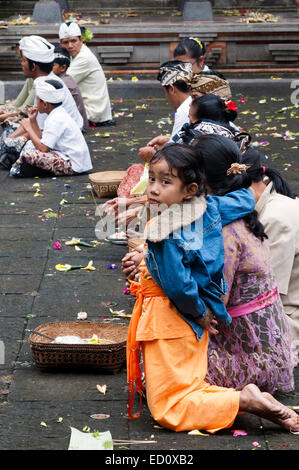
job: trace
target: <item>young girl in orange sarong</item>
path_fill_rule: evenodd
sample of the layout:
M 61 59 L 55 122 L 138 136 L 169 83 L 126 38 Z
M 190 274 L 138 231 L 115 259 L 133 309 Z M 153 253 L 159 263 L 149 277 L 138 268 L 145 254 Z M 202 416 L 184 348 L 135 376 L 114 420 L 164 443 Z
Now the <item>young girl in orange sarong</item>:
M 242 189 L 221 197 L 205 196 L 205 186 L 201 163 L 191 147 L 175 144 L 165 147 L 156 154 L 150 164 L 147 194 L 150 210 L 157 214 L 147 225 L 145 233 L 146 243 L 145 256 L 139 267 L 141 274 L 140 282 L 131 282 L 131 292 L 137 296 L 130 324 L 127 343 L 127 367 L 129 394 L 128 418 L 139 417 L 139 412 L 133 414 L 133 396 L 135 387 L 141 398 L 142 384 L 139 360 L 140 348 L 143 354 L 147 402 L 153 418 L 161 425 L 175 431 L 184 431 L 198 429 L 214 432 L 232 425 L 239 411 L 247 411 L 269 420 L 288 430 L 299 431 L 299 422 L 296 413 L 280 403 L 267 393 L 263 393 L 253 384 L 245 386 L 241 391 L 211 385 L 206 382 L 208 334 L 217 334 L 218 321 L 229 324 L 231 320 L 221 299 L 225 289 L 222 272 L 224 260 L 222 226 L 253 211 L 255 204 L 252 192 L 248 189 Z

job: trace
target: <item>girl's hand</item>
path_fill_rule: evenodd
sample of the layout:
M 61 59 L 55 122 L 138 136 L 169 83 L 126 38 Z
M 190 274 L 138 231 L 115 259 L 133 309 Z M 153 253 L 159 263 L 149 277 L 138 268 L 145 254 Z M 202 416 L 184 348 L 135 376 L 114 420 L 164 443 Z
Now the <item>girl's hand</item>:
M 138 217 L 139 213 L 140 213 L 142 208 L 140 207 L 135 207 L 137 208 L 132 208 L 125 211 L 115 217 L 115 223 L 119 225 L 119 226 L 123 226 L 123 225 L 127 227 L 130 223 L 131 222 Z
M 219 333 L 219 332 L 216 327 L 218 324 L 218 322 L 214 319 L 213 319 L 210 324 L 208 324 L 206 328 L 209 333 L 210 334 L 211 334 L 215 335 Z
M 102 207 L 105 213 L 108 215 L 112 214 L 117 213 L 119 202 L 120 204 L 120 198 L 116 197 L 106 202 L 102 205 Z M 124 200 L 125 202 L 125 198 L 123 198 Z
M 158 136 L 149 141 L 147 145 L 153 147 L 154 147 L 155 150 L 159 150 L 162 147 L 170 140 L 170 137 L 166 136 Z
M 118 209 L 124 209 L 129 207 L 130 205 L 135 204 L 140 204 L 144 205 L 146 201 L 144 197 L 144 196 L 136 197 L 128 197 L 130 198 L 122 197 L 116 197 L 106 202 L 102 205 L 102 207 L 107 215 L 115 213 L 118 213 Z
M 25 131 L 30 132 L 31 128 L 31 124 L 29 119 L 27 118 L 25 118 L 21 120 L 20 119 L 19 123 L 23 128 Z
M 206 312 L 205 316 L 195 322 L 210 333 L 209 334 L 217 334 L 220 332 L 215 327 L 219 324 L 218 323 L 213 314 L 211 310 L 207 307 L 206 308 Z
M 134 249 L 134 251 L 127 253 L 122 260 L 122 270 L 125 275 L 127 278 L 132 280 L 139 271 L 138 267 L 143 257 L 143 252 L 135 251 Z

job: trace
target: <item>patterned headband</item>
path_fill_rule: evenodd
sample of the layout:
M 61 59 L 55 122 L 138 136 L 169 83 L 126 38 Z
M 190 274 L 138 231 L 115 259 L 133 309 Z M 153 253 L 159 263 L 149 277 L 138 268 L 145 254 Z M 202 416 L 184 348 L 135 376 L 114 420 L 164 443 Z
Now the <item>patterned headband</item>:
M 205 73 L 199 74 L 201 73 L 193 73 L 190 77 L 189 85 L 191 92 L 196 91 L 205 94 L 209 93 L 213 94 L 217 94 L 219 96 L 224 99 L 231 99 L 231 93 L 230 86 L 228 82 L 215 75 L 210 75 Z
M 180 80 L 187 82 L 190 78 L 190 74 L 192 73 L 192 63 L 182 63 L 171 66 L 164 66 L 160 67 L 159 76 L 158 74 L 158 79 L 161 83 L 162 86 L 168 86 L 173 84 Z

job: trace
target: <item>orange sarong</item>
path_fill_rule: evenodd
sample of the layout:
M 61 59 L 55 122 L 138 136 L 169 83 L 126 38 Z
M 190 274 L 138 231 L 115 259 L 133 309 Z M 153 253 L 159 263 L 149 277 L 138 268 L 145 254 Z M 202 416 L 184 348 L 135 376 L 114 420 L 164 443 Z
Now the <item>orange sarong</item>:
M 127 345 L 127 374 L 129 390 L 129 407 L 128 414 L 130 418 L 140 416 L 132 413 L 133 406 L 134 384 L 141 398 L 142 385 L 139 361 L 140 348 L 142 348 L 146 387 L 146 396 L 149 409 L 154 419 L 161 425 L 174 431 L 205 430 L 212 433 L 232 425 L 239 411 L 239 404 L 240 392 L 235 390 L 211 385 L 205 381 L 207 370 L 208 333 L 205 329 L 202 338 L 198 341 L 194 332 L 172 304 L 163 291 L 151 278 L 143 261 L 140 267 L 142 272 L 140 283 L 132 282 L 130 291 L 136 295 L 136 300 L 130 324 Z

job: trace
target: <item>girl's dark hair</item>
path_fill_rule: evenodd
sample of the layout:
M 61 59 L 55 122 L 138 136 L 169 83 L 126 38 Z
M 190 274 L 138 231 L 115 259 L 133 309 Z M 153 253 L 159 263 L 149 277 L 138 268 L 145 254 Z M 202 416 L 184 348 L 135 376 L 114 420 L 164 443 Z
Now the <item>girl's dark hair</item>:
M 154 163 L 158 160 L 165 159 L 170 170 L 176 169 L 178 176 L 185 186 L 195 182 L 198 186 L 197 196 L 199 196 L 206 193 L 206 179 L 203 170 L 203 163 L 201 158 L 197 154 L 192 147 L 182 144 L 170 144 L 164 146 L 162 149 L 158 150 L 152 158 L 150 164 Z
M 62 47 L 60 43 L 56 43 L 55 46 L 54 53 L 58 53 L 65 57 L 55 57 L 54 59 L 54 63 L 56 63 L 60 65 L 61 66 L 66 65 L 66 70 L 69 66 L 71 61 L 70 55 L 68 51 Z
M 202 46 L 195 40 L 191 38 L 187 38 L 180 41 L 180 42 L 176 47 L 173 54 L 175 58 L 176 57 L 188 54 L 191 58 L 198 59 L 204 55 L 206 51 L 205 46 L 203 42 L 201 42 Z
M 237 174 L 233 174 L 227 175 L 227 172 L 233 163 L 242 163 L 242 155 L 236 143 L 229 139 L 219 135 L 212 134 L 199 137 L 192 145 L 198 157 L 203 163 L 206 180 L 214 195 L 218 196 L 222 196 L 230 192 L 243 188 L 249 188 L 252 182 L 251 178 L 247 171 Z M 267 236 L 264 231 L 264 227 L 258 219 L 256 210 L 243 218 L 249 230 L 257 237 L 263 241 Z
M 234 130 L 230 127 L 229 122 L 235 120 L 237 116 L 237 112 L 226 108 L 224 100 L 218 96 L 214 94 L 204 94 L 203 96 L 193 99 L 192 105 L 196 111 L 196 116 L 199 121 L 207 119 L 217 122 L 225 126 L 230 130 L 234 132 Z
M 179 80 L 172 84 L 177 88 L 177 89 L 183 93 L 188 93 L 189 95 L 189 88 L 186 82 L 182 80 Z M 163 63 L 160 67 L 167 67 L 172 68 L 172 66 L 175 70 L 176 65 L 183 64 L 184 64 L 184 62 L 177 60 L 171 60 L 173 61 L 168 61 Z M 159 72 L 156 80 L 161 81 L 163 77 L 165 72 L 164 73 L 160 71 Z M 171 86 L 169 85 L 168 85 L 164 87 L 167 89 Z
M 35 63 L 40 69 L 40 70 L 48 74 L 52 71 L 54 62 L 47 63 L 43 63 L 35 61 L 32 60 L 27 58 L 28 62 L 29 68 L 31 71 L 33 68 Z
M 273 184 L 271 189 L 271 193 L 274 190 L 278 193 L 289 197 L 294 199 L 296 196 L 288 184 L 277 170 L 262 166 L 260 153 L 256 150 L 252 148 L 248 148 L 242 157 L 242 162 L 250 165 L 247 172 L 251 177 L 253 182 L 261 182 L 266 175 Z

